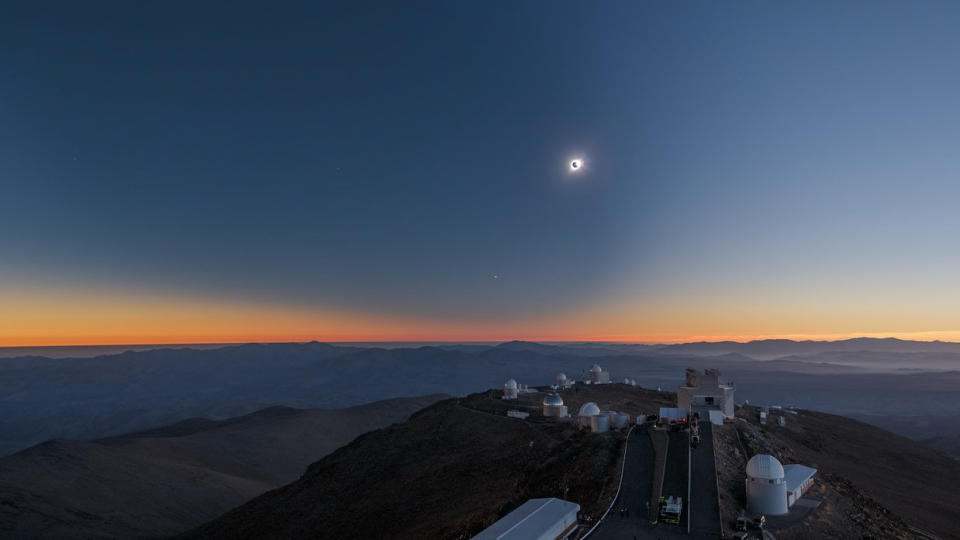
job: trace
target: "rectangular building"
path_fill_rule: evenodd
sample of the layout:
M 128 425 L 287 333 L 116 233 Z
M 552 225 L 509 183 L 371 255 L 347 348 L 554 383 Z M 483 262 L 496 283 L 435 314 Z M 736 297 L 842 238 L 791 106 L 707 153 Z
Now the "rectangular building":
M 701 373 L 695 369 L 687 368 L 685 384 L 678 388 L 677 393 L 678 407 L 691 411 L 696 410 L 719 410 L 728 418 L 734 418 L 734 387 L 729 384 L 721 383 L 719 379 L 720 373 L 717 369 L 708 369 Z
M 797 464 L 783 465 L 784 473 L 784 478 L 787 489 L 787 497 L 788 507 L 793 505 L 809 488 L 813 483 L 813 478 L 817 470 L 808 466 Z
M 580 509 L 578 504 L 555 498 L 538 498 L 529 500 L 486 529 L 474 536 L 472 540 L 555 540 L 564 538 L 572 532 L 577 526 L 577 515 Z

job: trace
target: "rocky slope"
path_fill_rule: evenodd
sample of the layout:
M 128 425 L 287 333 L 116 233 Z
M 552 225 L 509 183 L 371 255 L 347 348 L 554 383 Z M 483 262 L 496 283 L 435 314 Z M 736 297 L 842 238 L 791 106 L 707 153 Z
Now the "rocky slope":
M 878 538 L 913 538 L 913 529 L 920 529 L 944 538 L 960 538 L 960 492 L 954 488 L 960 481 L 960 467 L 957 462 L 917 442 L 852 419 L 818 412 L 801 410 L 786 415 L 786 426 L 778 426 L 773 417 L 766 427 L 759 424 L 759 410 L 753 407 L 738 408 L 736 422 L 717 430 L 722 506 L 729 526 L 745 503 L 742 471 L 747 457 L 757 453 L 770 453 L 785 463 L 803 463 L 818 469 L 813 495 L 822 501 L 821 507 L 812 513 L 812 518 L 777 532 L 777 538 L 805 538 L 812 534 L 825 538 L 873 537 Z

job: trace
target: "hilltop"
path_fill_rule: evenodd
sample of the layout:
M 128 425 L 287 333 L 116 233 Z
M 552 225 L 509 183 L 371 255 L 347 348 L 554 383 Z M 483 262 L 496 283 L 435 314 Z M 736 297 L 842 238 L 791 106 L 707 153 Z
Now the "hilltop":
M 212 518 L 264 492 L 297 479 L 310 464 L 363 433 L 406 420 L 411 413 L 449 396 L 433 395 L 423 397 L 394 399 L 341 410 L 304 410 L 285 407 L 273 407 L 237 418 L 216 421 L 198 418 L 140 432 L 93 441 L 57 440 L 46 442 L 0 460 L 0 535 L 4 538 L 140 538 L 173 535 Z
M 180 538 L 263 538 L 292 539 L 325 537 L 468 538 L 532 497 L 561 497 L 580 504 L 585 515 L 598 517 L 610 502 L 615 486 L 624 437 L 622 433 L 589 434 L 570 424 L 531 417 L 524 421 L 505 416 L 506 410 L 517 405 L 501 401 L 497 390 L 441 402 L 412 416 L 408 422 L 370 433 L 311 465 L 306 474 L 296 482 L 263 495 Z M 960 483 L 960 464 L 916 442 L 853 420 L 827 414 L 803 411 L 787 427 L 758 429 L 747 419 L 754 411 L 745 407 L 738 425 L 718 429 L 718 446 L 728 445 L 724 457 L 735 447 L 722 433 L 744 433 L 748 452 L 773 451 L 787 462 L 805 462 L 821 469 L 817 489 L 824 493 L 824 504 L 811 515 L 824 537 L 872 536 L 878 538 L 909 538 L 909 526 L 917 526 L 946 538 L 959 538 L 960 497 L 953 488 Z M 603 407 L 641 415 L 675 403 L 675 394 L 613 384 L 598 386 L 578 386 L 562 395 L 572 412 L 584 401 L 595 401 Z M 738 458 L 722 458 L 731 464 L 720 496 L 735 503 L 743 497 L 743 450 Z M 853 515 L 862 508 L 872 520 Z
M 499 400 L 499 392 L 491 391 L 438 403 L 412 416 L 408 422 L 362 436 L 347 446 L 311 465 L 306 474 L 294 483 L 268 493 L 181 537 L 210 539 L 265 538 L 280 539 L 334 537 L 415 539 L 430 538 L 469 538 L 529 498 L 553 496 L 563 493 L 589 514 L 599 516 L 610 502 L 624 435 L 612 432 L 598 437 L 580 430 L 572 423 L 507 418 L 506 411 L 519 405 Z M 579 391 L 565 394 L 568 406 L 575 411 L 583 402 L 600 400 L 623 411 L 650 412 L 670 403 L 670 395 L 617 384 L 604 387 L 579 387 Z M 530 405 L 537 407 L 540 398 L 532 398 Z

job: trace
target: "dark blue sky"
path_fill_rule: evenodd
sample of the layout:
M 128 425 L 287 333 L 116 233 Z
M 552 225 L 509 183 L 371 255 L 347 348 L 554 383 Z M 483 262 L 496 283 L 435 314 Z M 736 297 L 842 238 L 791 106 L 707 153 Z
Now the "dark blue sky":
M 855 303 L 877 294 L 937 299 L 955 298 L 958 180 L 957 143 L 960 138 L 960 45 L 957 3 L 817 2 L 589 2 L 283 3 L 279 5 L 231 3 L 25 2 L 5 4 L 0 21 L 0 280 L 9 288 L 24 283 L 240 300 L 286 306 L 460 321 L 523 321 L 580 311 L 633 320 L 616 331 L 638 334 L 665 309 L 679 334 L 710 333 L 708 324 L 681 330 L 685 312 L 724 317 L 724 302 L 796 303 L 814 293 Z M 823 332 L 786 317 L 775 329 L 750 324 L 761 312 L 739 313 L 743 333 Z M 893 319 L 863 325 L 862 331 L 943 331 L 960 329 L 947 318 L 904 329 Z M 588 169 L 573 177 L 564 168 L 572 156 L 586 156 Z

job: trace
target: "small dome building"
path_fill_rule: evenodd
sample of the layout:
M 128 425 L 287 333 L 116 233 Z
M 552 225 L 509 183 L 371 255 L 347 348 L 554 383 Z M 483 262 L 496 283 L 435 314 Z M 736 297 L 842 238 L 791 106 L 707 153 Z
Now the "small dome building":
M 610 382 L 610 376 L 609 372 L 604 372 L 598 364 L 594 364 L 590 369 L 590 380 L 591 384 L 601 384 Z
M 580 407 L 578 415 L 581 426 L 590 428 L 590 421 L 591 417 L 596 416 L 600 414 L 600 408 L 595 402 L 589 402 L 584 404 Z
M 758 454 L 749 459 L 746 469 L 747 512 L 754 515 L 782 515 L 788 513 L 787 487 L 785 479 L 785 472 L 782 465 L 775 457 L 765 454 Z
M 556 375 L 555 380 L 555 385 L 559 388 L 565 388 L 569 386 L 569 382 L 566 374 L 561 372 Z
M 579 416 L 585 417 L 588 416 L 595 416 L 600 414 L 600 410 L 598 405 L 593 402 L 588 402 L 581 406 L 579 413 Z
M 542 402 L 543 410 L 543 415 L 546 417 L 562 418 L 567 416 L 567 408 L 564 404 L 562 397 L 557 394 L 550 394 L 545 396 Z
M 516 381 L 512 378 L 507 380 L 504 384 L 504 393 L 503 398 L 508 400 L 517 399 L 518 395 L 518 385 Z

